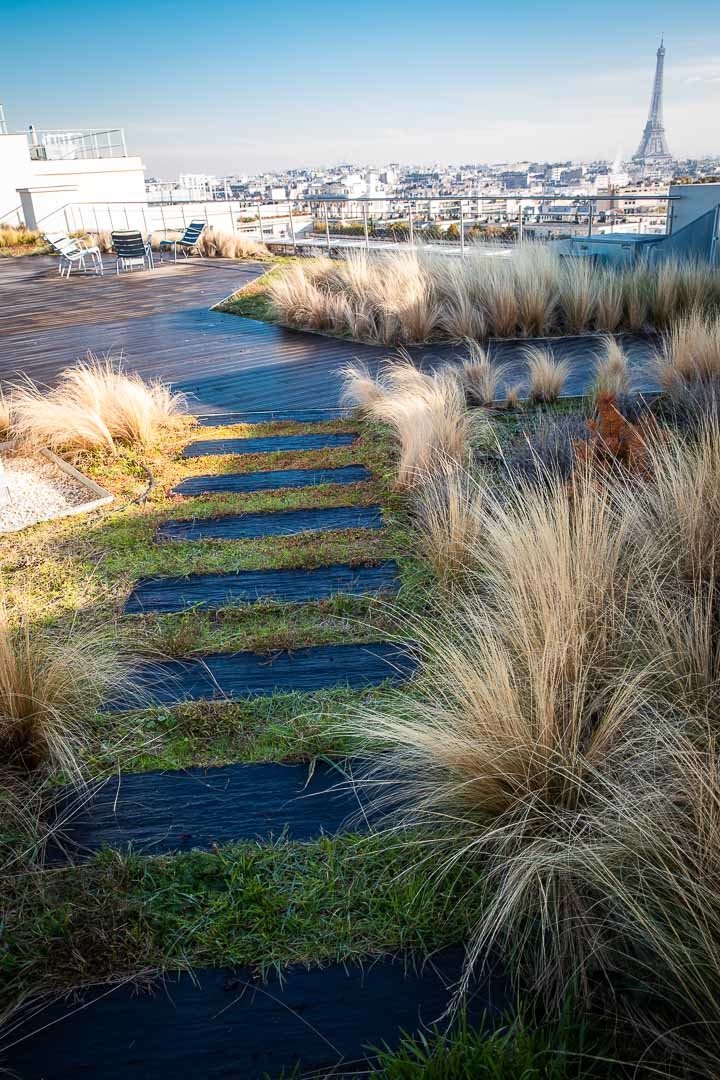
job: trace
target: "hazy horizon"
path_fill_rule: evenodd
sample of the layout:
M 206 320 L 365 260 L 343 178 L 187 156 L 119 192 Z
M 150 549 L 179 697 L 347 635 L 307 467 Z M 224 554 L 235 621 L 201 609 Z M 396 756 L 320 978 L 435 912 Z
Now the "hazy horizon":
M 613 32 L 595 30 L 598 8 L 583 0 L 557 24 L 538 25 L 537 8 L 523 0 L 490 12 L 462 2 L 449 13 L 424 3 L 383 6 L 374 0 L 358 15 L 323 3 L 301 16 L 286 2 L 245 11 L 223 0 L 201 12 L 185 0 L 173 5 L 129 2 L 117 13 L 81 3 L 20 0 L 3 18 L 6 41 L 19 47 L 7 50 L 0 91 L 10 129 L 124 126 L 129 152 L 142 156 L 149 175 L 175 177 L 179 172 L 246 173 L 348 162 L 417 164 L 538 160 L 586 160 L 633 155 L 646 120 L 659 35 L 665 33 L 665 124 L 671 153 L 678 158 L 720 154 L 720 27 L 710 2 L 694 0 L 682 7 L 642 0 L 630 9 L 613 0 L 602 9 L 602 24 Z

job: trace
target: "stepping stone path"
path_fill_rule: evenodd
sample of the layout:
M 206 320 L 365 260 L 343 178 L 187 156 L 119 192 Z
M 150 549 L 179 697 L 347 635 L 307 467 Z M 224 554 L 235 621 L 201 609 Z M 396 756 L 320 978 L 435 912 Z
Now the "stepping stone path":
M 370 480 L 373 474 L 364 466 L 358 464 L 335 468 L 277 470 L 261 472 L 233 474 L 212 475 L 189 477 L 172 489 L 172 493 L 189 496 L 227 492 L 232 493 L 240 493 L 310 487 L 328 484 L 353 484 Z
M 322 834 L 338 834 L 362 808 L 357 796 L 338 768 L 319 762 L 311 771 L 308 765 L 239 764 L 208 769 L 192 768 L 184 770 L 127 774 L 107 780 L 83 809 L 69 815 L 73 803 L 72 796 L 57 809 L 60 820 L 68 813 L 68 823 L 63 827 L 63 851 L 53 852 L 52 863 L 64 862 L 68 851 L 75 861 L 105 846 L 121 849 L 131 848 L 149 856 L 196 849 L 210 850 L 214 845 L 237 841 L 267 840 L 284 834 L 293 841 L 309 841 Z
M 298 1063 L 304 1072 L 364 1061 L 368 1045 L 397 1044 L 401 1034 L 435 1022 L 445 1010 L 462 968 L 463 952 L 454 949 L 434 956 L 421 973 L 389 957 L 364 967 L 339 965 L 321 970 L 292 969 L 270 988 L 256 984 L 253 972 L 211 968 L 168 974 L 162 993 L 140 997 L 130 985 L 85 989 L 80 1003 L 57 1002 L 16 1021 L 1 1065 L 27 1077 L 49 1077 L 65 1080 L 84 1074 L 101 1075 L 105 1080 L 150 1079 L 160 1075 L 252 1078 L 292 1071 Z M 49 851 L 50 863 L 81 859 L 104 846 L 157 855 L 237 841 L 266 841 L 283 834 L 298 842 L 341 831 L 351 818 L 364 821 L 357 796 L 333 765 L 298 766 L 240 764 L 207 770 L 195 768 L 173 772 L 126 774 L 103 785 L 80 810 L 71 802 L 59 800 L 64 848 Z M 140 696 L 106 703 L 109 711 L 191 701 L 220 701 L 336 687 L 362 688 L 411 678 L 417 663 L 412 645 L 386 642 L 316 646 L 267 655 L 248 652 L 210 654 L 191 659 L 141 664 L 135 672 Z M 294 602 L 323 599 L 343 592 L 355 595 L 398 591 L 397 563 L 386 559 L 372 566 L 331 565 L 313 569 L 240 571 L 141 581 L 127 600 L 126 612 L 178 612 L 193 606 L 215 608 L 267 599 Z M 343 507 L 163 522 L 157 539 L 190 541 L 288 535 L 315 530 L 383 527 L 380 507 Z M 188 478 L 173 490 L 184 495 L 259 491 L 367 481 L 372 474 L 362 465 L 331 469 L 299 469 Z M 186 448 L 184 456 L 325 448 L 351 445 L 356 435 L 320 434 L 260 439 L 201 440 Z M 509 1002 L 505 979 L 489 975 L 471 1006 L 474 1015 L 499 1016 Z
M 355 1075 L 354 1063 L 359 1064 L 359 1075 L 367 1075 L 367 1064 L 363 1064 L 368 1046 L 397 1045 L 401 1031 L 423 1030 L 440 1021 L 462 972 L 465 951 L 456 947 L 438 952 L 421 968 L 397 958 L 376 959 L 365 965 L 337 964 L 307 971 L 299 964 L 283 972 L 282 980 L 272 973 L 264 985 L 250 969 L 196 968 L 190 973 L 165 973 L 162 988 L 149 995 L 128 984 L 94 987 L 79 992 L 79 998 L 28 1009 L 26 1016 L 14 1017 L 12 1048 L 1 1064 L 26 1080 L 72 1080 L 89 1074 L 107 1080 L 155 1080 L 159 1077 L 254 1080 L 291 1074 L 298 1063 L 302 1075 L 327 1076 L 337 1065 L 341 1076 Z M 498 1022 L 513 1000 L 508 981 L 497 964 L 470 988 L 468 1023 Z
M 196 541 L 212 539 L 228 540 L 293 535 L 310 532 L 355 529 L 377 530 L 384 526 L 380 506 L 362 507 L 347 506 L 343 507 L 293 510 L 264 513 L 252 513 L 202 519 L 168 521 L 159 526 L 156 535 L 159 540 Z
M 266 437 L 211 440 L 199 440 L 184 448 L 182 456 L 186 459 L 208 456 L 214 456 L 234 454 L 239 455 L 296 451 L 310 451 L 351 446 L 359 438 L 355 433 L 321 433 Z
M 332 688 L 362 689 L 385 682 L 403 682 L 414 673 L 417 665 L 411 646 L 388 642 L 369 644 L 347 644 L 316 646 L 269 654 L 246 652 L 206 654 L 196 659 L 163 661 L 139 666 L 134 673 L 138 693 L 124 699 L 114 699 L 106 704 L 107 711 L 131 711 L 138 708 L 138 702 L 150 705 L 172 705 L 189 701 L 228 701 L 294 691 L 309 692 Z
M 125 606 L 125 614 L 179 612 L 192 607 L 212 609 L 255 603 L 265 600 L 287 603 L 299 603 L 324 600 L 337 595 L 373 595 L 398 592 L 400 584 L 394 560 L 386 560 L 374 565 L 350 566 L 346 564 L 328 565 L 312 569 L 251 570 L 142 580 L 129 596 Z

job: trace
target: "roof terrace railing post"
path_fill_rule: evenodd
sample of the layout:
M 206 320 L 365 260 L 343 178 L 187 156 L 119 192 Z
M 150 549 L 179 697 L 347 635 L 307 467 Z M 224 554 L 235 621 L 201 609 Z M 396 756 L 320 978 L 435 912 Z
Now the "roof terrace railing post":
M 124 133 L 124 129 L 120 127 L 119 131 L 122 148 L 122 156 L 127 158 L 127 152 Z
M 124 212 L 126 227 L 127 230 L 129 230 L 129 221 L 127 209 L 127 206 L 124 206 Z
M 96 234 L 99 234 L 101 230 L 100 230 L 98 222 L 97 211 L 96 205 L 93 203 L 93 212 L 95 227 Z
M 668 199 L 666 218 L 666 235 L 671 235 L 673 230 L 674 208 L 674 203 Z
M 409 214 L 409 242 L 411 247 L 414 247 L 414 226 L 413 217 L 412 202 L 410 201 L 408 202 Z
M 588 219 L 588 230 L 587 234 L 588 238 L 592 238 L 593 219 L 593 215 L 594 205 L 592 201 L 589 202 Z
M 465 234 L 464 211 L 464 206 L 462 198 L 460 201 L 460 248 L 461 256 L 464 257 L 465 251 Z
M 519 200 L 518 205 L 518 244 L 521 245 L 524 239 L 523 232 L 523 213 L 522 200 Z
M 259 236 L 260 242 L 263 242 L 263 222 L 261 210 L 261 204 L 258 204 L 257 213 L 259 225 Z
M 228 201 L 228 212 L 230 217 L 231 229 L 234 237 L 236 233 L 236 227 L 232 205 L 230 201 Z
M 184 204 L 181 203 L 180 205 L 182 220 L 182 226 L 183 230 L 186 229 L 186 225 L 185 214 Z
M 326 201 L 324 204 L 325 230 L 326 232 L 326 238 L 327 250 L 329 256 L 331 251 L 330 233 L 329 226 L 328 205 Z
M 292 200 L 288 200 L 288 210 L 289 224 L 291 239 L 293 245 L 294 253 L 297 254 L 297 246 L 295 238 L 294 226 L 292 216 Z
M 364 228 L 365 246 L 366 250 L 369 250 L 369 234 L 368 225 L 367 204 L 363 201 L 363 222 Z
M 161 200 L 160 208 L 162 224 L 163 238 L 167 238 L 167 231 L 164 212 L 164 206 Z

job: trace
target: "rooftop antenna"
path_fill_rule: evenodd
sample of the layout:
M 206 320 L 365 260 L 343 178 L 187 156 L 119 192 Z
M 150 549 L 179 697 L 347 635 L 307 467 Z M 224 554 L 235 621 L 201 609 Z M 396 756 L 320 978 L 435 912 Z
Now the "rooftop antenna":
M 4 108 L 4 104 L 0 103 L 0 135 L 6 135 L 8 134 Z

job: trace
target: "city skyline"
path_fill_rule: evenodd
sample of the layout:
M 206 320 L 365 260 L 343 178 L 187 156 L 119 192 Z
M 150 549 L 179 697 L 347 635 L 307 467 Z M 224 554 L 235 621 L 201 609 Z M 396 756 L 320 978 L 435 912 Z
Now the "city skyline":
M 18 49 L 5 64 L 0 89 L 10 128 L 124 126 L 130 150 L 143 156 L 149 175 L 173 176 L 180 172 L 243 173 L 329 165 L 340 161 L 408 163 L 581 160 L 631 158 L 647 116 L 648 97 L 661 30 L 665 36 L 665 128 L 676 159 L 720 153 L 716 119 L 720 109 L 720 31 L 711 31 L 712 4 L 694 1 L 679 12 L 668 4 L 636 4 L 629 12 L 614 0 L 603 11 L 607 27 L 617 18 L 620 32 L 587 34 L 596 9 L 583 1 L 573 9 L 572 26 L 539 26 L 528 3 L 515 1 L 501 13 L 486 13 L 463 3 L 449 17 L 427 4 L 393 5 L 392 12 L 371 1 L 364 18 L 349 20 L 334 6 L 319 4 L 308 21 L 299 21 L 287 4 L 244 12 L 220 0 L 202 21 L 186 0 L 174 6 L 126 4 L 120 31 L 114 14 L 82 3 L 20 2 L 4 17 L 7 39 L 30 40 L 37 55 L 57 56 L 59 37 L 80 62 L 58 82 L 53 65 L 27 65 Z M 188 49 L 198 51 L 190 65 L 172 62 Z

